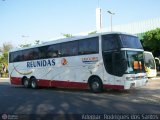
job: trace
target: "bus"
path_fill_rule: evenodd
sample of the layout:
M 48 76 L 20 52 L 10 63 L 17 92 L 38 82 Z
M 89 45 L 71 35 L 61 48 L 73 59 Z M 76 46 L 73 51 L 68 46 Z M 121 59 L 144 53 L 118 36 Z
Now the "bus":
M 160 59 L 157 57 L 155 57 L 155 60 L 157 72 L 160 71 Z
M 148 79 L 149 78 L 156 77 L 157 76 L 156 63 L 153 55 L 152 52 L 144 51 L 145 65 L 145 67 Z
M 102 33 L 98 33 L 91 35 L 73 37 L 61 39 L 56 40 L 44 43 L 39 45 L 26 48 L 22 48 L 9 51 L 9 72 L 11 84 L 16 85 L 22 85 L 27 88 L 49 87 L 76 88 L 85 89 L 89 89 L 95 93 L 100 92 L 104 89 L 113 89 L 128 90 L 133 88 L 140 87 L 146 85 L 148 80 L 145 72 L 144 63 L 143 48 L 139 39 L 135 36 L 129 34 L 117 32 L 111 32 L 109 33 L 106 32 Z

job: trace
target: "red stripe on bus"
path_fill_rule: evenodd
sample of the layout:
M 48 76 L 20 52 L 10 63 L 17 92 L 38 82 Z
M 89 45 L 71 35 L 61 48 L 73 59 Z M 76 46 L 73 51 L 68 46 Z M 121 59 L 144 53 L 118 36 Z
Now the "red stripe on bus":
M 50 87 L 50 82 L 52 81 L 48 80 L 37 80 L 37 82 L 38 86 L 45 87 Z
M 89 88 L 88 83 L 77 82 L 63 81 L 55 80 L 51 80 L 39 79 L 38 81 L 37 79 L 38 85 L 38 86 L 45 87 L 57 87 L 72 88 L 76 88 L 85 89 Z M 104 84 L 103 87 L 105 89 L 118 89 L 123 90 L 124 88 L 124 86 L 120 85 L 108 85 Z M 11 77 L 11 84 L 18 85 L 22 85 L 21 78 L 15 77 Z
M 47 87 L 58 87 L 73 88 L 79 88 L 84 89 L 88 88 L 88 84 L 87 83 L 75 82 L 66 81 L 52 80 L 44 80 L 40 79 L 39 81 L 38 79 L 38 85 L 44 87 L 42 86 Z
M 84 89 L 88 88 L 88 84 L 87 83 L 77 82 L 63 81 L 52 81 L 51 84 L 51 86 L 57 87 L 55 86 L 62 87 L 75 88 L 79 88 Z
M 22 85 L 22 83 L 21 78 L 15 77 L 11 77 L 10 80 L 11 84 L 18 85 Z

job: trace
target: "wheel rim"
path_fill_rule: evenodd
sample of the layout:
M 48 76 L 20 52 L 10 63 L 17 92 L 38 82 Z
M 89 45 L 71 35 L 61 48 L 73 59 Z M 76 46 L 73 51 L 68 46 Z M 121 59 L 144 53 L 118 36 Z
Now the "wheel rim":
M 36 84 L 35 81 L 31 81 L 33 82 L 31 84 L 32 88 L 36 88 Z
M 93 90 L 97 90 L 99 87 L 100 86 L 98 82 L 93 82 L 92 84 L 92 88 Z
M 28 80 L 25 80 L 24 82 L 24 86 L 27 87 L 28 87 Z

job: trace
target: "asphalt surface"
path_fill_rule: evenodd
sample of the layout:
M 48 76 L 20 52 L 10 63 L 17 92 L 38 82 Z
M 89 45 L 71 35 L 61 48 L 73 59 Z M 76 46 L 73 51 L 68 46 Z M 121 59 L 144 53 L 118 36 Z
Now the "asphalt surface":
M 22 86 L 11 86 L 8 79 L 0 79 L 0 114 L 23 114 L 27 115 L 36 114 L 42 115 L 44 116 L 50 114 L 160 114 L 160 78 L 157 79 L 153 79 L 149 81 L 148 85 L 141 88 L 135 89 L 129 91 L 125 91 L 107 90 L 102 93 L 96 94 L 92 93 L 88 90 L 67 89 L 53 88 L 44 88 L 33 90 L 35 89 L 27 89 Z

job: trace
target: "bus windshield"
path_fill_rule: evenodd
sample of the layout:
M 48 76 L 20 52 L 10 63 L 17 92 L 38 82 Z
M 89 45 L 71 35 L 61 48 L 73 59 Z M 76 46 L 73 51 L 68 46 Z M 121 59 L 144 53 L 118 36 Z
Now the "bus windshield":
M 153 55 L 150 53 L 144 53 L 145 59 L 145 66 L 150 69 L 155 69 L 156 68 Z
M 130 48 L 143 49 L 142 45 L 141 45 L 140 41 L 137 37 L 128 35 L 124 35 L 122 34 L 120 35 L 119 35 L 121 42 L 121 47 L 124 48 Z
M 144 65 L 144 61 L 143 52 L 139 51 L 125 51 L 125 54 L 127 62 L 127 67 L 128 65 L 126 73 L 130 74 L 134 73 L 132 74 L 136 73 L 140 73 L 145 72 Z

